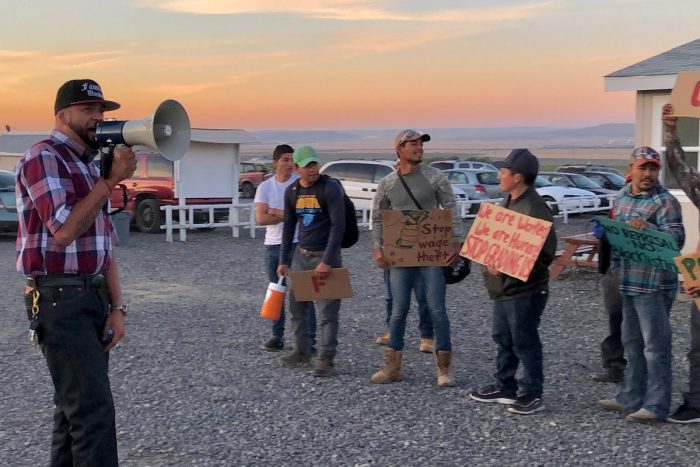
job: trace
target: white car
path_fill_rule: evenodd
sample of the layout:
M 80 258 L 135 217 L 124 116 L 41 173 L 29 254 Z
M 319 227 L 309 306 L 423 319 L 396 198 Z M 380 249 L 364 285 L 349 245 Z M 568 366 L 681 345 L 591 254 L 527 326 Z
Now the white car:
M 440 170 L 465 169 L 472 170 L 491 171 L 498 172 L 498 169 L 492 164 L 486 162 L 478 161 L 442 160 L 440 161 L 435 161 L 430 163 L 430 166 L 437 168 Z
M 601 200 L 595 194 L 589 191 L 577 188 L 560 186 L 554 185 L 542 176 L 537 176 L 535 183 L 535 187 L 538 194 L 546 201 L 550 203 L 558 203 L 549 205 L 552 211 L 555 216 L 565 206 L 567 211 L 572 212 L 579 212 L 583 209 L 599 208 Z
M 346 160 L 342 159 L 325 163 L 320 169 L 320 173 L 333 177 L 340 181 L 346 193 L 358 210 L 371 210 L 379 181 L 394 170 L 395 160 Z M 453 189 L 457 203 L 466 205 L 462 212 L 468 213 L 472 207 L 467 195 L 463 190 Z

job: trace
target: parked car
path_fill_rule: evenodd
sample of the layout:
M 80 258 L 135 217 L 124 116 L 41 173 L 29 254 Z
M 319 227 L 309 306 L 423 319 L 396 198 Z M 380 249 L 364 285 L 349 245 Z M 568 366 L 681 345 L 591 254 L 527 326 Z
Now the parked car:
M 339 180 L 348 196 L 353 202 L 357 209 L 371 209 L 379 181 L 394 170 L 395 161 L 391 160 L 345 160 L 341 159 L 324 164 L 320 169 L 320 173 L 330 176 Z M 458 202 L 467 203 L 469 198 L 464 191 L 455 188 L 455 197 Z M 471 210 L 471 202 L 466 208 Z
M 556 172 L 575 173 L 596 172 L 600 172 L 613 173 L 621 176 L 618 170 L 604 165 L 590 164 L 581 165 L 573 164 L 565 164 L 560 166 L 555 170 Z
M 584 172 L 585 176 L 591 180 L 597 183 L 604 188 L 613 190 L 618 191 L 626 185 L 625 180 L 623 177 L 615 173 L 609 172 Z
M 476 161 L 444 160 L 441 161 L 435 161 L 430 163 L 430 166 L 434 167 L 440 170 L 461 169 L 485 170 L 494 171 L 499 171 L 494 165 L 486 162 Z
M 472 200 L 472 193 L 478 193 L 482 195 L 487 199 L 495 199 L 502 198 L 505 194 L 500 190 L 498 178 L 498 172 L 487 170 L 452 169 L 443 171 L 454 188 L 454 186 L 466 192 Z
M 0 170 L 0 232 L 16 233 L 18 228 L 18 216 L 16 203 L 15 186 L 15 173 L 8 171 Z
M 174 163 L 166 159 L 159 153 L 155 151 L 135 151 L 137 160 L 137 169 L 132 177 L 121 182 L 127 189 L 127 203 L 124 209 L 130 213 L 132 221 L 142 233 L 157 233 L 161 232 L 160 226 L 164 223 L 164 212 L 159 208 L 164 205 L 176 205 L 180 202 L 174 195 L 175 184 L 174 179 Z M 224 204 L 231 203 L 231 198 L 187 198 L 187 204 Z M 121 189 L 114 189 L 111 198 L 111 206 L 116 209 L 124 206 Z M 228 210 L 221 210 L 221 212 L 215 212 L 215 217 L 228 215 Z
M 240 173 L 239 190 L 243 198 L 251 198 L 255 196 L 256 190 L 261 183 L 272 175 L 271 171 L 267 167 L 264 163 L 245 161 L 240 163 Z
M 618 191 L 615 190 L 604 188 L 583 174 L 555 172 L 540 172 L 539 175 L 551 182 L 554 185 L 568 187 L 573 187 L 583 189 L 591 192 L 597 195 L 613 195 Z M 601 206 L 608 206 L 609 202 L 608 198 L 601 198 Z
M 554 185 L 542 176 L 537 176 L 535 182 L 535 188 L 538 194 L 542 197 L 544 201 L 552 203 L 560 203 L 551 205 L 550 208 L 555 215 L 559 213 L 561 207 L 566 206 L 567 211 L 575 211 L 581 208 L 596 208 L 600 206 L 600 198 L 597 198 L 592 192 L 578 188 L 559 186 Z

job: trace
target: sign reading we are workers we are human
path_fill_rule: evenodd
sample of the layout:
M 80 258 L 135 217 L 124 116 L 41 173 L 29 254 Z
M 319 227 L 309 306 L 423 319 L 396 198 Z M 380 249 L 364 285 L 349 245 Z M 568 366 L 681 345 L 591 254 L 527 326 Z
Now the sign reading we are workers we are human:
M 460 252 L 461 255 L 481 264 L 495 267 L 498 271 L 526 282 L 552 227 L 551 222 L 529 216 L 492 204 L 482 203 L 479 211 Z

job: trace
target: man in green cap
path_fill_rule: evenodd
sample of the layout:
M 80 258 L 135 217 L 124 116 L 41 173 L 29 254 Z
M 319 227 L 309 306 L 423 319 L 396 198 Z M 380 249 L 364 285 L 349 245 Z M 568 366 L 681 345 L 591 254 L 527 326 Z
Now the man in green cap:
M 279 266 L 277 272 L 279 276 L 287 276 L 290 266 L 293 271 L 313 270 L 319 279 L 324 279 L 332 268 L 341 267 L 341 243 L 345 229 L 345 207 L 342 187 L 337 180 L 319 174 L 319 158 L 311 146 L 302 146 L 295 149 L 293 157 L 299 180 L 286 189 L 285 198 L 283 234 Z M 316 301 L 317 314 L 320 318 L 319 357 L 313 369 L 314 376 L 327 377 L 333 375 L 334 359 L 336 353 L 340 299 Z M 283 357 L 283 365 L 290 367 L 304 366 L 311 361 L 311 343 L 307 322 L 307 303 L 295 301 L 293 290 L 290 294 L 292 322 L 296 343 L 295 349 Z M 294 233 L 298 224 L 298 240 L 296 251 L 291 251 Z

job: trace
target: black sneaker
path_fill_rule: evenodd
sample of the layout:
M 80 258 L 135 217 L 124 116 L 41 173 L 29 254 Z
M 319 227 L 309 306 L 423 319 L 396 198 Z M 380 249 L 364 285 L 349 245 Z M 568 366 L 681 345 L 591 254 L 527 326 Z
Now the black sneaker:
M 472 399 L 481 402 L 492 402 L 504 404 L 512 404 L 516 402 L 516 394 L 509 394 L 501 392 L 496 385 L 490 385 L 477 390 L 471 390 L 467 395 Z
M 517 398 L 515 402 L 507 406 L 507 411 L 510 413 L 524 415 L 528 415 L 543 411 L 545 407 L 540 397 L 534 396 L 524 395 Z
M 277 337 L 273 337 L 261 345 L 259 349 L 272 352 L 276 352 L 282 350 L 284 346 L 283 340 Z
M 700 410 L 696 408 L 691 408 L 686 401 L 671 415 L 667 419 L 668 422 L 680 424 L 687 424 L 700 423 Z

